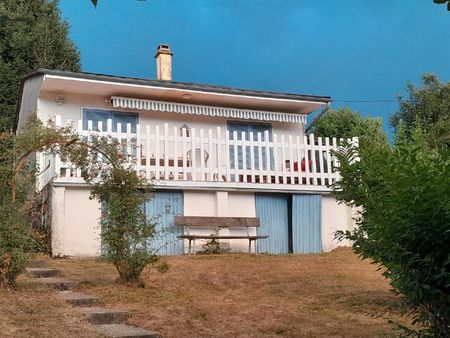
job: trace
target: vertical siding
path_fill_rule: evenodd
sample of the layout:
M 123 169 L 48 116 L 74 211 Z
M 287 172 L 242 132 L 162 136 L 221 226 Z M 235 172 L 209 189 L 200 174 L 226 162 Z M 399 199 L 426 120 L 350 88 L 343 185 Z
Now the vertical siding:
M 321 219 L 322 199 L 321 195 L 299 195 L 297 194 L 292 196 L 292 225 L 293 253 L 317 253 L 322 251 Z
M 156 229 L 157 233 L 155 237 L 149 242 L 149 246 L 154 250 L 160 248 L 157 254 L 160 255 L 178 255 L 184 253 L 184 242 L 176 237 L 182 233 L 182 228 L 174 226 L 174 216 L 179 215 L 183 215 L 183 192 L 155 192 L 152 199 L 146 203 L 145 209 L 148 218 L 156 223 Z
M 258 231 L 259 234 L 263 235 L 268 234 L 269 238 L 258 241 L 259 252 L 266 252 L 274 254 L 283 254 L 288 253 L 288 209 L 287 196 L 278 194 L 256 194 L 255 198 L 256 208 L 256 214 L 260 219 L 261 225 Z

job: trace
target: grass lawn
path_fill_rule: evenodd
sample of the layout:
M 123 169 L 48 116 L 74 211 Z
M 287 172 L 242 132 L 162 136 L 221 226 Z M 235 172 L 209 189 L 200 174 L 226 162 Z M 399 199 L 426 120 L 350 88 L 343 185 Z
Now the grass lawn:
M 393 295 L 387 282 L 375 266 L 359 259 L 348 249 L 340 249 L 331 253 L 312 255 L 260 256 L 230 254 L 207 256 L 181 256 L 164 258 L 171 266 L 170 272 L 162 274 L 153 269 L 146 270 L 143 275 L 147 288 L 124 286 L 114 283 L 117 273 L 112 265 L 92 260 L 52 260 L 49 264 L 63 270 L 67 277 L 80 282 L 79 290 L 101 297 L 107 307 L 120 307 L 134 312 L 129 323 L 161 332 L 164 337 L 339 337 L 398 336 L 388 319 L 404 323 L 407 319 L 399 317 L 398 298 Z

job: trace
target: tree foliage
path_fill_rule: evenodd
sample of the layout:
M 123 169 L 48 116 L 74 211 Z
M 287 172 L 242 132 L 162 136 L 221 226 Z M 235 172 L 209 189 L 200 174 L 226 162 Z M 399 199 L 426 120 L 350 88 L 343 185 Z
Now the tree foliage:
M 390 121 L 392 126 L 397 129 L 403 126 L 406 138 L 411 139 L 414 128 L 418 124 L 425 133 L 431 145 L 438 147 L 445 145 L 450 147 L 450 82 L 442 83 L 439 81 L 438 77 L 432 74 L 426 74 L 422 76 L 422 87 L 416 87 L 411 83 L 407 85 L 408 98 L 399 97 L 399 110 L 393 114 Z
M 380 118 L 362 117 L 358 112 L 350 110 L 349 108 L 341 108 L 337 110 L 329 109 L 322 117 L 315 121 L 315 123 L 311 131 L 315 136 L 340 138 L 349 139 L 353 137 L 358 137 L 360 146 L 363 151 L 368 147 L 374 144 L 382 143 L 383 144 L 387 142 L 387 138 L 382 128 L 382 121 Z
M 333 186 L 334 196 L 340 201 L 360 210 L 356 230 L 338 233 L 338 237 L 354 241 L 353 249 L 364 258 L 370 258 L 386 267 L 385 275 L 395 290 L 406 297 L 415 318 L 414 323 L 419 323 L 428 328 L 420 334 L 446 338 L 450 333 L 450 191 L 449 181 L 450 173 L 450 160 L 448 148 L 435 148 L 430 146 L 426 135 L 417 127 L 408 137 L 401 131 L 394 146 L 378 144 L 366 150 L 366 156 L 355 162 L 358 149 L 343 150 L 335 154 L 341 163 L 342 179 Z
M 439 4 L 446 4 L 447 2 L 447 10 L 450 11 L 450 0 L 433 0 L 434 3 Z
M 1 0 L 0 5 L 0 131 L 9 130 L 13 128 L 15 114 L 19 91 L 20 79 L 23 75 L 41 67 L 75 71 L 80 71 L 80 56 L 75 45 L 68 37 L 69 27 L 67 22 L 61 19 L 58 0 L 35 0 L 31 1 L 17 0 Z
M 34 165 L 33 155 L 35 151 L 50 152 L 57 152 L 59 144 L 68 144 L 75 137 L 68 128 L 58 128 L 53 125 L 44 126 L 33 114 L 28 121 L 24 132 L 17 135 L 8 133 L 1 134 L 0 141 L 0 287 L 6 288 L 14 287 L 16 278 L 23 270 L 29 256 L 38 246 L 32 230 L 29 225 L 30 221 L 28 215 L 34 201 L 33 197 L 35 182 L 35 177 L 38 173 L 38 168 Z

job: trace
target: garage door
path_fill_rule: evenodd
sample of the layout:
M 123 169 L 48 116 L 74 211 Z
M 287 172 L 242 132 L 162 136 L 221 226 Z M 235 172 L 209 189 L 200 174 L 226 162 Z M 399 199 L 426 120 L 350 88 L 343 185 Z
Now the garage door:
M 322 207 L 322 200 L 321 195 L 304 195 L 294 194 L 292 197 L 292 229 L 293 253 L 317 253 L 322 251 L 321 211 Z
M 258 233 L 262 235 L 268 234 L 270 238 L 259 240 L 258 243 L 259 252 L 265 252 L 275 254 L 285 254 L 289 252 L 288 225 L 288 196 L 280 194 L 256 194 L 255 198 L 256 208 L 256 213 L 260 220 L 261 225 Z
M 153 250 L 158 250 L 157 255 L 178 255 L 184 253 L 184 242 L 176 237 L 182 233 L 182 227 L 176 227 L 174 223 L 174 216 L 183 215 L 183 192 L 174 191 L 160 192 L 158 191 L 153 194 L 153 198 L 146 203 L 145 208 L 147 217 L 156 223 L 156 237 L 149 241 L 148 246 Z

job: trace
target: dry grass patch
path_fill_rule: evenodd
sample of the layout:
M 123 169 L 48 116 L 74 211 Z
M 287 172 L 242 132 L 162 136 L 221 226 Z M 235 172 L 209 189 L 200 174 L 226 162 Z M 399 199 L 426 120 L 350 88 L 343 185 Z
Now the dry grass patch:
M 161 274 L 152 269 L 147 269 L 144 273 L 146 288 L 124 286 L 114 283 L 117 273 L 112 265 L 91 260 L 55 260 L 50 264 L 62 269 L 68 277 L 80 282 L 82 291 L 100 296 L 107 306 L 125 308 L 135 313 L 130 320 L 132 324 L 159 331 L 166 337 L 194 336 L 199 337 L 327 337 L 396 336 L 388 320 L 404 321 L 399 315 L 397 297 L 393 295 L 388 284 L 374 265 L 361 261 L 349 249 L 341 249 L 328 254 L 272 256 L 264 255 L 239 255 L 231 254 L 207 256 L 181 256 L 164 258 L 172 265 L 169 273 Z
M 22 276 L 19 281 L 18 287 L 15 291 L 0 290 L 0 337 L 25 337 L 87 337 L 87 338 L 100 336 L 92 330 L 90 326 L 83 318 L 81 314 L 76 311 L 63 301 L 57 298 L 55 291 L 43 286 L 31 282 Z

